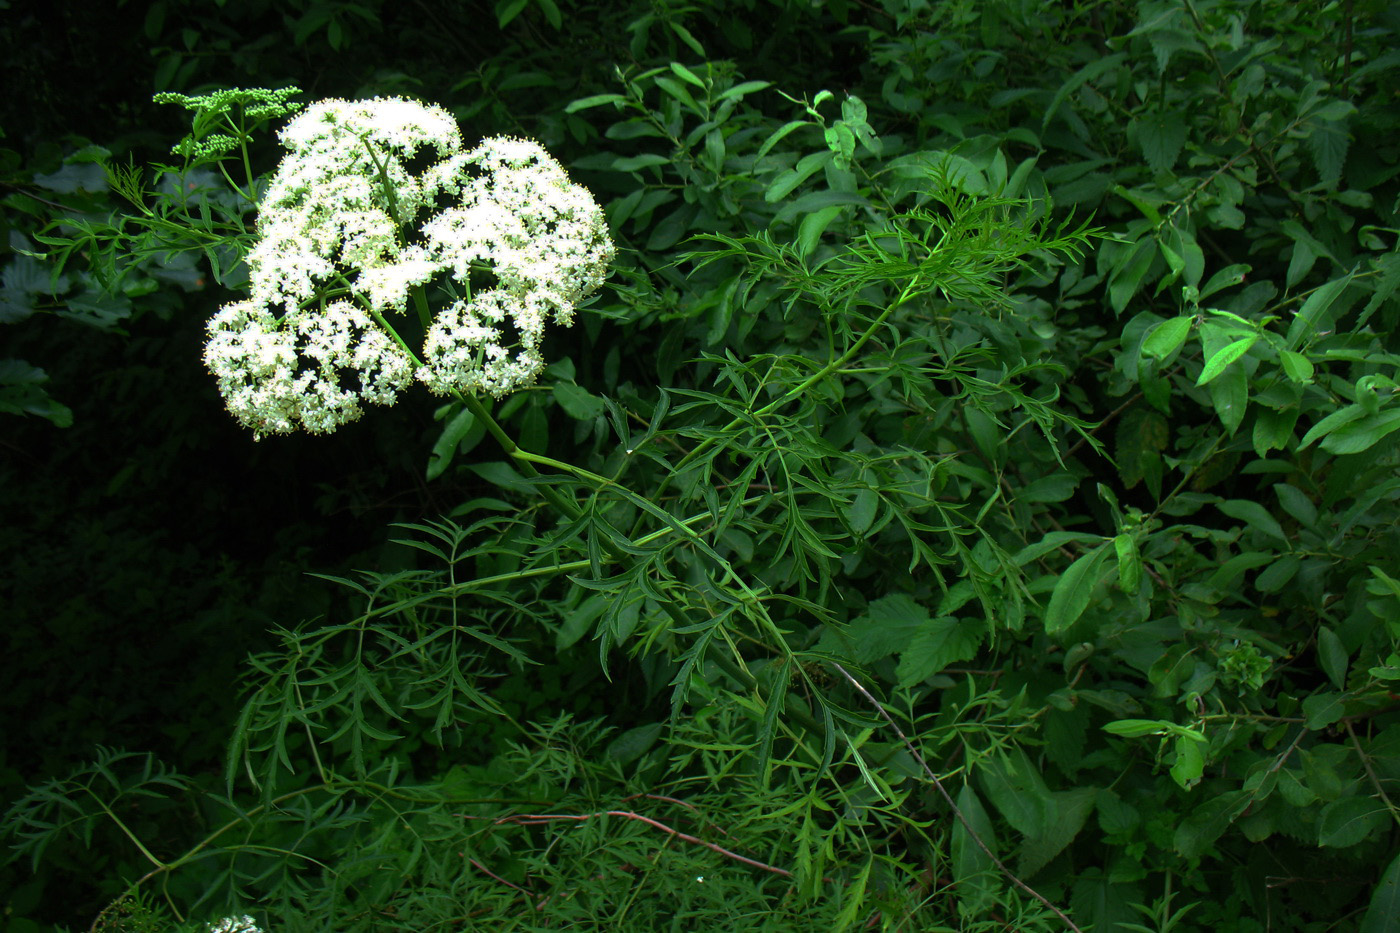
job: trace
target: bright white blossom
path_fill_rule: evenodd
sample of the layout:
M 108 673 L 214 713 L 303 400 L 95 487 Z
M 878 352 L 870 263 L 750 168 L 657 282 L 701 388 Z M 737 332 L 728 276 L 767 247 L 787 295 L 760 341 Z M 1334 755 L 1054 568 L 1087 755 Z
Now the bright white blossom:
M 214 924 L 210 924 L 208 933 L 263 933 L 252 917 L 246 916 L 225 918 Z
M 500 397 L 535 380 L 544 365 L 539 349 L 547 323 L 570 324 L 577 304 L 600 287 L 613 254 L 603 212 L 585 189 L 571 182 L 558 162 L 529 139 L 492 138 L 467 151 L 453 118 L 440 108 L 399 98 L 361 101 L 326 100 L 310 106 L 280 132 L 288 153 L 272 178 L 259 209 L 257 244 L 248 255 L 250 298 L 223 307 L 210 322 L 205 358 L 233 415 L 257 434 L 331 430 L 360 416 L 362 401 L 390 405 L 414 377 L 438 394 L 485 392 Z M 414 289 L 447 294 L 417 357 L 392 334 L 393 317 L 411 312 Z

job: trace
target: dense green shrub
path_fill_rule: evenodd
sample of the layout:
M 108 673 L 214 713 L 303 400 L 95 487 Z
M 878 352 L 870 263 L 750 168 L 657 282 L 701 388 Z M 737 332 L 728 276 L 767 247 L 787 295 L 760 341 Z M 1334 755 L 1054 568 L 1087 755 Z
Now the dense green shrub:
M 960 3 L 659 5 L 597 15 L 539 0 L 497 6 L 498 26 L 518 43 L 438 98 L 461 117 L 538 136 L 603 203 L 619 254 L 610 281 L 574 328 L 547 341 L 545 378 L 486 411 L 460 400 L 437 406 L 418 453 L 425 477 L 459 494 L 392 530 L 402 543 L 377 569 L 330 578 L 349 598 L 312 621 L 285 620 L 248 666 L 223 774 L 179 774 L 147 756 L 103 750 L 94 764 L 36 787 L 11 808 L 5 826 L 40 872 L 89 846 L 109 853 L 107 929 L 251 913 L 267 930 L 636 929 L 1394 930 L 1400 921 L 1400 776 L 1397 351 L 1400 209 L 1394 9 L 1364 1 L 1304 10 L 1270 0 Z M 201 242 L 111 226 L 98 209 L 85 231 L 70 221 L 46 232 L 52 257 L 81 241 L 71 281 L 41 283 L 39 259 L 17 259 L 33 294 L 71 302 L 152 253 Z M 309 6 L 298 35 L 357 45 L 379 6 Z M 814 37 L 821 60 L 763 72 L 760 47 Z M 595 42 L 561 75 L 564 15 Z M 157 188 L 134 199 L 179 221 L 184 212 Z M 528 91 L 533 109 L 481 89 Z M 387 77 L 370 90 L 413 90 Z

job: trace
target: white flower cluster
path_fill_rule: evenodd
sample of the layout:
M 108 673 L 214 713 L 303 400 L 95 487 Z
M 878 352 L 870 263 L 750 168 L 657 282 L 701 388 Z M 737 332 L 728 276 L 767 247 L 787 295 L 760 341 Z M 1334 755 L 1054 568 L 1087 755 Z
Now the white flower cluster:
M 568 325 L 578 303 L 600 287 L 613 253 L 602 211 L 587 191 L 571 182 L 561 166 L 535 142 L 493 137 L 467 152 L 452 116 L 439 108 L 401 99 L 320 101 L 292 120 L 279 135 L 288 151 L 260 204 L 257 245 L 247 256 L 251 297 L 223 307 L 210 322 L 205 358 L 233 415 L 256 433 L 327 432 L 361 415 L 360 401 L 389 405 L 414 377 L 438 394 L 485 391 L 499 397 L 534 381 L 544 364 L 538 350 L 547 321 Z M 433 283 L 454 296 L 428 329 L 420 360 L 388 329 L 390 316 L 406 313 L 413 290 Z M 472 275 L 489 280 L 473 289 Z
M 222 919 L 216 924 L 210 924 L 208 933 L 263 933 L 252 917 L 246 915 L 242 917 L 230 917 Z

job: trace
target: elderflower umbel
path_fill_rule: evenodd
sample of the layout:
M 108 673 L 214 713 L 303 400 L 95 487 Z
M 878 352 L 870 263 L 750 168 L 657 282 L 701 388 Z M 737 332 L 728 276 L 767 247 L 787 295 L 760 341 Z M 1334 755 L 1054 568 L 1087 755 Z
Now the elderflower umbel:
M 263 933 L 251 916 L 246 915 L 242 917 L 230 917 L 222 919 L 218 923 L 209 925 L 208 933 Z
M 271 180 L 258 213 L 258 242 L 248 255 L 250 298 L 223 307 L 210 322 L 205 358 L 233 415 L 256 433 L 327 432 L 360 416 L 362 401 L 390 405 L 414 377 L 436 393 L 486 392 L 499 397 L 534 381 L 545 365 L 539 351 L 546 323 L 570 324 L 577 304 L 600 287 L 613 252 L 602 211 L 587 191 L 571 182 L 558 162 L 531 140 L 492 137 L 467 151 L 454 120 L 440 108 L 402 99 L 356 101 L 326 100 L 310 106 L 279 133 L 288 153 Z M 392 330 L 391 318 L 407 312 L 415 291 L 431 284 L 448 290 L 446 306 L 430 324 L 420 354 L 415 356 Z

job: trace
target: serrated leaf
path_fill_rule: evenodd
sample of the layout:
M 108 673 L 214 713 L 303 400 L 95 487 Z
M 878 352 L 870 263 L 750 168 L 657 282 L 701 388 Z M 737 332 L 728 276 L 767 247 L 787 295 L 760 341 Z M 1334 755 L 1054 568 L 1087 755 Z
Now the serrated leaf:
M 985 625 L 979 620 L 944 617 L 931 620 L 920 628 L 901 655 L 896 671 L 900 685 L 906 687 L 923 681 L 954 662 L 968 660 L 975 656 L 985 633 Z
M 1133 121 L 1139 147 L 1153 172 L 1170 171 L 1178 158 L 1186 140 L 1189 121 L 1180 114 L 1155 113 Z
M 1349 148 L 1350 140 L 1345 123 L 1340 120 L 1326 120 L 1311 124 L 1310 131 L 1306 141 L 1322 184 L 1329 187 L 1336 186 L 1340 180 L 1343 166 Z

